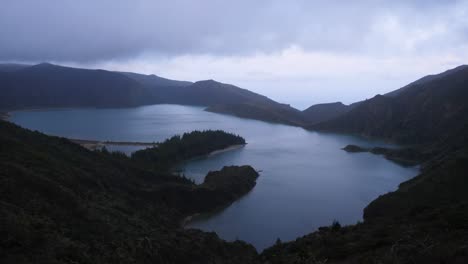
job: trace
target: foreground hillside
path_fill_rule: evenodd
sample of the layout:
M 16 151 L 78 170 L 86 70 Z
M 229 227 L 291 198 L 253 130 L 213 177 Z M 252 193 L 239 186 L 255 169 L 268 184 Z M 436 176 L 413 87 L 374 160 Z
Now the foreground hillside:
M 185 217 L 191 214 L 213 210 L 227 205 L 254 187 L 258 173 L 249 166 L 227 167 L 220 171 L 210 173 L 204 184 L 196 185 L 187 179 L 172 175 L 162 169 L 153 170 L 137 157 L 131 159 L 123 155 L 89 151 L 63 138 L 52 137 L 26 130 L 9 123 L 0 120 L 0 263 L 250 263 L 257 254 L 252 246 L 240 241 L 229 243 L 222 241 L 213 233 L 181 229 L 180 224 Z M 174 147 L 179 148 L 189 142 L 184 140 Z M 211 139 L 204 144 L 210 145 Z

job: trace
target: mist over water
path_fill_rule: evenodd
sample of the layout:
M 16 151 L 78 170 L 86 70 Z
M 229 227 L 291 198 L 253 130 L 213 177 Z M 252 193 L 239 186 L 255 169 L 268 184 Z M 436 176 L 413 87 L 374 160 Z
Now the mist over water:
M 417 174 L 417 168 L 405 168 L 386 160 L 382 157 L 366 153 L 349 154 L 340 149 L 348 144 L 368 146 L 381 146 L 386 144 L 350 136 L 312 132 L 301 128 L 233 117 L 203 111 L 201 107 L 170 105 L 153 105 L 133 108 L 113 109 L 63 109 L 13 112 L 10 120 L 24 127 L 36 130 L 53 135 L 82 139 L 150 142 L 163 140 L 173 135 L 195 130 L 220 129 L 243 136 L 248 144 L 241 148 L 189 161 L 180 166 L 185 175 L 200 183 L 208 171 L 221 169 L 224 165 L 239 165 L 248 164 L 261 171 L 255 187 L 251 192 L 224 210 L 195 218 L 188 226 L 194 228 L 217 232 L 220 237 L 227 240 L 241 239 L 251 243 L 260 250 L 271 245 L 279 238 L 283 241 L 291 240 L 311 232 L 320 226 L 329 225 L 336 219 L 342 224 L 352 224 L 362 220 L 362 210 L 371 201 L 380 195 L 396 189 L 399 183 L 409 179 Z M 132 151 L 138 149 L 130 147 L 125 151 Z

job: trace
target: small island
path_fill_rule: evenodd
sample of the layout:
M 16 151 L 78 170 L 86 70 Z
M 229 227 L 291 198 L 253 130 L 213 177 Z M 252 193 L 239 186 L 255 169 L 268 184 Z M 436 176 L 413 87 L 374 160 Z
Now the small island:
M 348 145 L 345 147 L 341 149 L 346 150 L 344 151 L 354 153 L 365 152 L 369 152 L 369 149 L 365 148 L 355 145 Z

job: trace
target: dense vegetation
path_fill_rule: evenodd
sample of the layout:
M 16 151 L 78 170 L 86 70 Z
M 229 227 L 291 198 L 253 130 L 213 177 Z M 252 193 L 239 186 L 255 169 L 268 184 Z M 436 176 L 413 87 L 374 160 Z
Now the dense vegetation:
M 235 196 L 232 198 L 237 198 L 245 194 L 251 190 L 255 185 L 255 181 L 258 176 L 258 173 L 254 171 L 251 167 L 247 166 L 228 166 L 219 171 L 212 171 L 207 174 L 202 185 L 207 188 L 233 194 Z
M 228 167 L 217 173 L 222 180 L 214 185 L 211 176 L 205 184 L 195 185 L 190 181 L 163 171 L 158 171 L 124 156 L 103 152 L 90 151 L 63 138 L 53 137 L 26 130 L 4 121 L 0 121 L 0 263 L 251 263 L 256 256 L 256 251 L 252 246 L 240 241 L 229 243 L 220 240 L 216 234 L 183 229 L 179 226 L 183 219 L 191 214 L 210 211 L 227 205 L 253 187 L 258 174 L 250 166 Z
M 285 243 L 280 242 L 258 255 L 252 246 L 240 241 L 229 243 L 222 241 L 213 233 L 181 229 L 179 223 L 187 216 L 225 206 L 250 190 L 254 185 L 258 174 L 250 166 L 226 167 L 218 172 L 210 172 L 200 186 L 185 179 L 146 166 L 122 155 L 89 151 L 65 139 L 28 131 L 2 121 L 0 127 L 0 263 L 163 263 L 290 263 L 466 263 L 468 259 L 468 196 L 466 190 L 468 186 L 468 127 L 426 148 L 435 153 L 426 163 L 421 175 L 401 185 L 398 191 L 381 196 L 365 208 L 364 223 L 343 227 L 337 223 L 291 242 Z
M 168 169 L 172 166 L 181 161 L 208 154 L 214 151 L 226 148 L 235 145 L 242 145 L 246 144 L 245 139 L 239 136 L 219 130 L 208 130 L 204 131 L 194 131 L 189 133 L 185 133 L 181 136 L 177 135 L 170 138 L 161 143 L 156 147 L 139 150 L 132 154 L 132 159 L 136 161 L 143 161 L 143 162 L 159 169 Z

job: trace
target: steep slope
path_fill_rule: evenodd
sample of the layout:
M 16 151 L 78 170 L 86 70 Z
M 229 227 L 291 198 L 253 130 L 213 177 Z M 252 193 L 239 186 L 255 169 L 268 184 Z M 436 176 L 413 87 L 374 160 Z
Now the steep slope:
M 448 131 L 455 131 L 467 123 L 468 103 L 468 67 L 462 67 L 454 71 L 450 71 L 439 76 L 423 82 L 411 85 L 394 96 L 383 96 L 379 95 L 371 99 L 364 101 L 348 112 L 334 119 L 310 126 L 311 129 L 358 134 L 363 136 L 384 138 L 390 140 L 403 143 L 419 144 L 431 142 L 442 136 Z
M 406 90 L 411 89 L 413 86 L 418 85 L 422 85 L 446 76 L 448 76 L 458 71 L 463 70 L 468 68 L 468 65 L 462 65 L 455 68 L 451 69 L 450 69 L 442 73 L 438 74 L 429 75 L 421 78 L 401 88 L 391 92 L 385 94 L 385 96 L 394 97 L 400 94 Z
M 196 185 L 186 179 L 160 171 L 151 170 L 123 155 L 89 151 L 63 138 L 52 137 L 20 128 L 10 123 L 0 121 L 0 263 L 251 263 L 256 256 L 255 248 L 240 241 L 228 243 L 219 239 L 215 233 L 205 233 L 198 230 L 184 230 L 178 225 L 186 216 L 198 212 L 205 212 L 227 205 L 253 187 L 259 174 L 249 166 L 227 167 L 220 171 L 211 173 L 204 185 Z
M 189 105 L 207 106 L 207 111 L 234 115 L 241 117 L 261 120 L 265 121 L 298 125 L 304 124 L 301 112 L 287 105 L 278 103 L 272 100 L 267 97 L 233 85 L 222 83 L 212 80 L 206 80 L 193 83 L 169 80 L 154 76 L 143 75 L 131 73 L 123 73 L 126 75 L 142 83 L 152 96 L 154 103 L 163 103 Z
M 317 104 L 310 107 L 306 109 L 302 112 L 307 123 L 311 125 L 330 120 L 339 116 L 349 111 L 352 107 L 344 104 L 340 102 L 334 102 L 336 103 L 331 103 Z
M 175 96 L 178 103 L 209 106 L 220 104 L 254 103 L 258 103 L 262 104 L 269 103 L 267 104 L 275 103 L 273 100 L 245 89 L 240 88 L 233 85 L 221 83 L 213 80 L 205 80 L 196 82 L 189 86 L 185 87 L 185 89 L 180 89 L 180 96 Z
M 12 72 L 0 73 L 1 94 L 0 103 L 0 108 L 8 109 L 15 108 L 52 107 L 121 107 L 139 105 L 147 103 L 151 101 L 149 94 L 145 91 L 139 83 L 127 77 L 117 73 L 101 70 L 90 70 L 65 67 L 45 63 L 29 67 Z
M 295 125 L 300 125 L 304 123 L 302 116 L 300 111 L 289 106 L 290 105 L 281 104 L 272 100 L 265 96 L 228 84 L 217 82 L 213 80 L 207 80 L 205 81 L 199 81 L 189 86 L 176 89 L 172 89 L 173 93 L 171 97 L 167 98 L 167 102 L 172 103 L 195 105 L 208 106 L 207 111 L 226 114 L 272 122 L 283 123 Z

